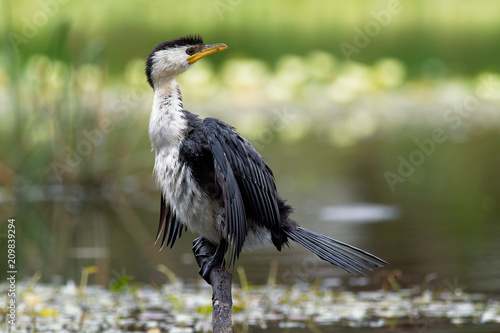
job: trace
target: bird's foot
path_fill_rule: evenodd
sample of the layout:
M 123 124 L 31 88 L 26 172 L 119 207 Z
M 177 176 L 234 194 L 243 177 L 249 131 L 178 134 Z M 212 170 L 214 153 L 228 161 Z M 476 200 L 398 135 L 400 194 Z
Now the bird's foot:
M 199 273 L 207 283 L 211 285 L 210 274 L 213 268 L 224 263 L 224 255 L 226 251 L 226 246 L 224 240 L 217 246 L 212 243 L 202 236 L 200 236 L 193 241 L 193 247 L 192 249 L 195 256 L 197 262 L 200 268 Z

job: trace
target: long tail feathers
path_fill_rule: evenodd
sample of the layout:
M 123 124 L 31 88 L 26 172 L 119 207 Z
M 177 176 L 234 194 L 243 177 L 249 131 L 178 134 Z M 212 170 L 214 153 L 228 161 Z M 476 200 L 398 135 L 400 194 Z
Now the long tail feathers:
M 383 267 L 382 263 L 387 264 L 387 262 L 365 251 L 345 243 L 333 239 L 328 237 L 308 230 L 298 226 L 295 230 L 285 230 L 286 235 L 291 239 L 308 249 L 317 255 L 322 259 L 340 267 L 350 273 L 354 274 L 358 273 L 364 275 L 363 269 L 373 271 L 369 265 L 376 267 Z

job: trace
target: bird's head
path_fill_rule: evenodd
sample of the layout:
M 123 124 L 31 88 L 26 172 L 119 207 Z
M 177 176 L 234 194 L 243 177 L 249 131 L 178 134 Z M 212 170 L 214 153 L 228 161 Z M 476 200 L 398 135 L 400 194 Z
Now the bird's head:
M 219 44 L 205 45 L 200 35 L 195 36 L 188 36 L 168 41 L 163 42 L 155 46 L 147 59 L 146 66 L 146 75 L 149 83 L 154 89 L 163 83 L 167 83 L 183 72 L 190 68 L 196 61 L 208 55 L 228 48 L 225 44 Z

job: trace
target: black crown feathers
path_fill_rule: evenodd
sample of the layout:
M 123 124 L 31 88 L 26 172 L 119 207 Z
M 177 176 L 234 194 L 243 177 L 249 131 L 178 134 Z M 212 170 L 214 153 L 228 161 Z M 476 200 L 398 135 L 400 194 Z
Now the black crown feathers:
M 201 36 L 199 35 L 189 35 L 172 40 L 163 42 L 155 46 L 149 55 L 146 62 L 146 66 L 145 70 L 148 82 L 154 89 L 151 74 L 152 76 L 153 55 L 158 51 L 176 47 L 191 45 L 204 45 L 204 42 Z

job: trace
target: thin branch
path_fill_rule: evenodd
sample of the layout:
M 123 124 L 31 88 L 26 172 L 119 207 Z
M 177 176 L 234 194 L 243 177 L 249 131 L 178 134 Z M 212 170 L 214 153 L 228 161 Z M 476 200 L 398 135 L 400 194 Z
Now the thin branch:
M 232 333 L 232 322 L 231 318 L 232 302 L 231 288 L 232 282 L 232 274 L 225 269 L 224 266 L 215 266 L 210 273 L 210 279 L 212 283 L 213 294 L 212 296 L 213 312 L 212 317 L 213 333 Z

